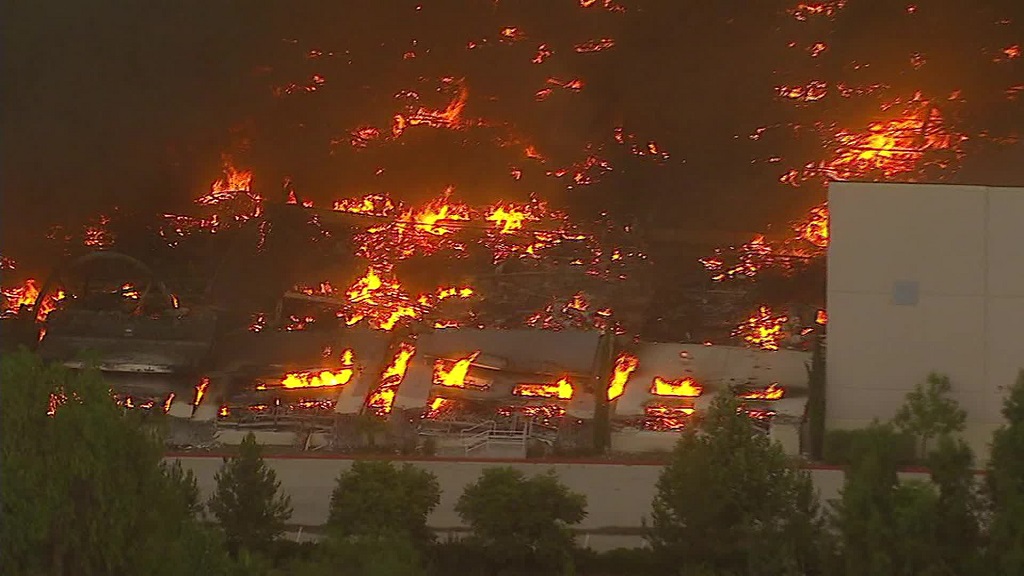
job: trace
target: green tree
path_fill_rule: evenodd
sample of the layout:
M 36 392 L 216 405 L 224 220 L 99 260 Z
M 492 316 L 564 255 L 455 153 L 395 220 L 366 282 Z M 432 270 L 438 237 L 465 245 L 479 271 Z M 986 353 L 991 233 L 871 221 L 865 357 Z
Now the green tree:
M 230 550 L 234 553 L 241 551 L 258 552 L 266 548 L 284 532 L 285 523 L 291 516 L 290 498 L 280 492 L 280 484 L 274 471 L 267 466 L 262 457 L 262 450 L 251 432 L 242 440 L 237 457 L 225 458 L 220 470 L 216 475 L 216 490 L 209 500 L 209 509 L 217 519 L 224 533 Z
M 339 574 L 362 576 L 417 576 L 425 573 L 420 547 L 404 534 L 393 534 L 379 533 L 372 535 L 365 535 L 344 539 L 333 536 L 318 545 L 317 554 L 312 558 L 295 562 L 289 565 L 286 572 L 290 576 L 335 576 Z
M 939 438 L 937 446 L 930 454 L 927 461 L 931 474 L 932 483 L 938 488 L 938 494 L 935 523 L 936 536 L 939 556 L 948 573 L 957 574 L 970 574 L 978 572 L 980 559 L 979 552 L 982 545 L 978 515 L 981 507 L 973 469 L 974 458 L 970 448 L 961 440 L 946 435 Z
M 992 507 L 988 554 L 992 573 L 1009 574 L 1024 574 L 1024 370 L 1022 370 L 1004 402 L 1002 413 L 1007 422 L 993 434 L 990 458 L 987 469 L 987 493 Z
M 897 428 L 918 438 L 919 443 L 918 456 L 924 458 L 927 454 L 927 443 L 934 437 L 962 431 L 966 418 L 966 413 L 961 409 L 956 401 L 948 397 L 951 390 L 950 379 L 946 376 L 931 372 L 923 385 L 919 383 L 906 397 L 905 402 L 893 419 L 893 423 Z
M 876 423 L 855 437 L 852 454 L 840 500 L 835 507 L 834 525 L 841 538 L 842 561 L 846 574 L 855 575 L 905 576 L 969 574 L 974 561 L 964 543 L 956 542 L 959 535 L 970 537 L 973 518 L 969 516 L 971 501 L 969 484 L 965 484 L 964 469 L 969 470 L 970 454 L 947 436 L 931 459 L 937 467 L 933 472 L 933 484 L 917 481 L 899 482 L 897 471 L 899 436 L 890 426 Z
M 559 481 L 553 471 L 528 478 L 520 471 L 510 467 L 486 468 L 477 481 L 467 486 L 456 504 L 456 510 L 460 516 L 472 529 L 474 541 L 481 545 L 495 565 L 515 573 L 539 573 L 552 570 L 562 570 L 571 565 L 571 553 L 574 543 L 569 527 L 582 521 L 586 514 L 586 496 L 571 491 Z
M 675 564 L 739 574 L 769 574 L 806 573 L 816 570 L 820 551 L 826 544 L 820 539 L 817 505 L 810 478 L 787 459 L 780 446 L 756 431 L 749 418 L 738 412 L 735 401 L 724 396 L 716 399 L 705 417 L 695 426 L 685 431 L 675 448 L 671 459 L 659 478 L 653 505 L 653 524 L 648 537 L 656 551 Z
M 426 542 L 433 538 L 426 524 L 428 514 L 437 506 L 440 500 L 440 487 L 435 476 L 431 473 L 407 463 L 399 467 L 386 461 L 360 460 L 354 462 L 350 470 L 341 473 L 331 497 L 328 527 L 334 535 L 342 537 L 384 536 L 394 534 L 404 534 L 417 542 Z
M 819 336 L 814 339 L 814 343 L 811 361 L 807 367 L 808 381 L 808 398 L 806 407 L 808 423 L 809 451 L 812 459 L 820 461 L 824 455 L 826 407 L 826 385 L 825 346 L 823 337 Z
M 138 419 L 123 415 L 111 398 L 108 387 L 97 370 L 73 371 L 44 361 L 22 350 L 0 357 L 0 424 L 3 434 L 0 491 L 3 519 L 0 529 L 0 550 L 5 574 L 173 574 L 220 573 L 226 565 L 216 540 L 194 518 L 179 478 L 161 466 L 162 448 L 156 435 L 142 427 Z

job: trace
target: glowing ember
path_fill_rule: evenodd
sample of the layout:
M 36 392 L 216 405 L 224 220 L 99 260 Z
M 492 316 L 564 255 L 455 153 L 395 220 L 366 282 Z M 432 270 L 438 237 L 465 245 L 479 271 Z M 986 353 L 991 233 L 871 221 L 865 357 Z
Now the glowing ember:
M 700 396 L 703 392 L 703 387 L 695 382 L 692 378 L 688 377 L 676 380 L 666 380 L 660 377 L 654 377 L 650 393 L 659 396 L 694 397 Z
M 454 85 L 457 90 L 457 94 L 443 110 L 433 110 L 423 107 L 418 108 L 415 112 L 404 114 L 395 114 L 391 131 L 394 138 L 401 136 L 408 127 L 423 125 L 438 128 L 456 129 L 461 128 L 461 114 L 468 99 L 468 91 L 461 80 L 445 79 L 447 84 Z
M 66 395 L 62 391 L 58 391 L 50 394 L 49 397 L 48 406 L 46 414 L 51 417 L 55 416 L 57 409 L 62 405 L 66 403 L 67 399 Z
M 610 384 L 606 394 L 609 401 L 616 399 L 623 394 L 625 386 L 631 374 L 637 369 L 639 362 L 637 357 L 629 353 L 623 352 L 616 359 Z
M 578 53 L 590 53 L 599 52 L 614 47 L 616 43 L 614 39 L 608 38 L 601 38 L 603 39 L 592 40 L 581 43 L 574 46 L 574 50 Z
M 643 428 L 647 430 L 658 431 L 675 431 L 682 430 L 686 425 L 695 409 L 687 407 L 680 407 L 660 406 L 656 405 L 645 407 L 645 416 L 643 424 Z
M 828 321 L 828 315 L 826 309 L 819 309 L 816 314 L 815 322 L 820 325 L 826 325 Z
M 472 354 L 468 357 L 456 360 L 451 360 L 440 358 L 435 361 L 433 376 L 433 384 L 435 385 L 464 388 L 470 387 L 485 388 L 488 386 L 473 385 L 472 381 L 467 382 L 467 378 L 472 362 L 480 355 L 479 351 Z
M 763 389 L 757 389 L 749 390 L 739 394 L 739 398 L 754 400 L 777 400 L 782 398 L 785 394 L 785 389 L 780 386 L 776 383 L 772 383 L 767 387 Z
M 172 391 L 165 400 L 163 404 L 163 412 L 168 413 L 174 398 L 175 398 L 175 395 Z
M 845 6 L 847 0 L 829 0 L 831 1 L 812 2 L 800 3 L 795 7 L 787 11 L 795 18 L 800 21 L 806 21 L 809 17 L 818 16 L 824 16 L 832 20 L 835 14 Z
M 380 386 L 372 393 L 367 402 L 367 408 L 379 416 L 390 414 L 395 395 L 404 378 L 409 362 L 415 353 L 415 347 L 408 343 L 401 343 L 392 362 L 382 373 Z
M 573 395 L 573 388 L 567 377 L 562 377 L 554 384 L 543 384 L 521 383 L 516 385 L 512 392 L 513 395 L 564 399 L 571 399 Z
M 99 217 L 98 221 L 94 224 L 86 225 L 83 236 L 83 244 L 88 247 L 96 249 L 100 249 L 107 248 L 113 245 L 115 240 L 114 236 L 107 228 L 111 221 L 110 217 L 104 215 Z
M 733 332 L 733 336 L 741 336 L 747 344 L 764 350 L 778 350 L 782 342 L 787 336 L 783 330 L 783 326 L 789 319 L 785 316 L 776 316 L 768 306 L 760 306 L 758 311 L 738 326 Z
M 821 81 L 811 81 L 805 85 L 799 86 L 780 86 L 776 87 L 777 94 L 784 98 L 805 102 L 812 102 L 817 101 L 825 97 L 828 92 L 826 83 Z

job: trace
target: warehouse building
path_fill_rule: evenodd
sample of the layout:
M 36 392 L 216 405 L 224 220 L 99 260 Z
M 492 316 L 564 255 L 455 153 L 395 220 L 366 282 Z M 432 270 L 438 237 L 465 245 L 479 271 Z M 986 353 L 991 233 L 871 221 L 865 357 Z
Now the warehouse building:
M 1006 389 L 1024 366 L 1024 188 L 923 184 L 888 184 L 843 182 L 830 185 L 831 242 L 828 257 L 828 302 L 827 427 L 852 428 L 891 418 L 912 388 L 934 371 L 949 376 L 955 397 L 968 414 L 964 437 L 982 461 L 986 460 L 992 431 L 1002 423 L 1001 408 Z

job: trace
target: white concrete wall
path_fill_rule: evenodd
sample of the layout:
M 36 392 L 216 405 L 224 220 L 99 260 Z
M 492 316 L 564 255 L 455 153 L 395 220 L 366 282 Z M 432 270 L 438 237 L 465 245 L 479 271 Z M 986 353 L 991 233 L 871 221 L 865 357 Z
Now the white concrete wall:
M 831 241 L 828 258 L 828 427 L 837 428 L 866 426 L 873 418 L 889 419 L 903 402 L 905 394 L 933 370 L 950 376 L 955 398 L 969 414 L 965 439 L 985 459 L 991 432 L 1001 421 L 1002 388 L 1011 384 L 1024 364 L 1024 249 L 1024 189 L 942 185 L 851 183 L 832 183 L 829 194 Z M 894 303 L 895 283 L 917 283 L 917 303 L 901 305 Z
M 641 464 L 488 462 L 427 460 L 410 462 L 435 474 L 442 488 L 441 502 L 428 519 L 429 526 L 440 532 L 465 528 L 453 507 L 466 485 L 476 480 L 486 467 L 511 465 L 527 474 L 543 473 L 553 469 L 570 489 L 585 494 L 588 499 L 588 515 L 578 527 L 587 530 L 619 528 L 627 530 L 622 534 L 583 535 L 579 540 L 598 550 L 642 545 L 642 539 L 635 534 L 645 518 L 649 521 L 652 501 L 656 492 L 656 483 L 662 469 L 661 465 Z M 350 468 L 352 460 L 332 457 L 310 458 L 293 457 L 283 458 L 270 457 L 265 460 L 275 471 L 285 493 L 291 497 L 294 512 L 289 524 L 305 526 L 321 526 L 327 519 L 330 496 L 339 473 Z M 196 474 L 202 497 L 207 499 L 215 486 L 214 475 L 222 463 L 222 458 L 206 456 L 174 457 Z M 831 469 L 814 469 L 810 472 L 821 499 L 826 501 L 838 498 L 843 481 L 843 472 Z M 927 479 L 926 475 L 919 473 L 900 473 L 903 479 Z

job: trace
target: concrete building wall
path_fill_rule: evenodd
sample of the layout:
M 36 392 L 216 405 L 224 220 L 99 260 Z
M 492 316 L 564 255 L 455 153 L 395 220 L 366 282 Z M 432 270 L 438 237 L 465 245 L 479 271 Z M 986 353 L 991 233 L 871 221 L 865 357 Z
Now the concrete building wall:
M 420 460 L 410 462 L 435 474 L 442 489 L 440 504 L 428 518 L 428 524 L 440 533 L 461 530 L 465 528 L 454 509 L 456 502 L 467 484 L 474 482 L 485 468 L 496 466 L 511 466 L 531 475 L 553 470 L 570 489 L 585 494 L 588 500 L 587 516 L 578 527 L 591 533 L 580 535 L 579 542 L 597 550 L 644 545 L 641 530 L 644 520 L 650 521 L 651 503 L 656 493 L 656 483 L 663 466 L 648 464 L 567 463 L 494 462 L 442 460 Z M 293 526 L 318 527 L 326 523 L 330 497 L 339 473 L 350 468 L 352 460 L 343 458 L 269 457 L 265 460 L 275 471 L 285 494 L 291 497 L 293 515 L 289 522 Z M 222 463 L 221 457 L 212 456 L 180 456 L 168 459 L 179 459 L 185 468 L 195 472 L 203 500 L 208 498 L 215 487 L 214 475 Z M 843 472 L 831 469 L 811 469 L 810 473 L 822 502 L 838 498 L 843 481 Z M 903 479 L 928 479 L 924 473 L 901 473 Z
M 992 430 L 1000 424 L 1003 388 L 1011 384 L 1024 364 L 1024 214 L 1024 189 L 942 185 L 853 183 L 832 183 L 829 194 L 831 240 L 828 257 L 828 365 L 827 418 L 829 428 L 857 427 L 892 417 L 909 391 L 932 371 L 949 375 L 957 402 L 969 413 L 965 439 L 984 457 Z

